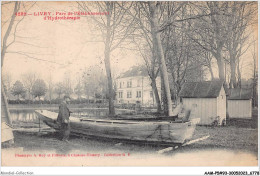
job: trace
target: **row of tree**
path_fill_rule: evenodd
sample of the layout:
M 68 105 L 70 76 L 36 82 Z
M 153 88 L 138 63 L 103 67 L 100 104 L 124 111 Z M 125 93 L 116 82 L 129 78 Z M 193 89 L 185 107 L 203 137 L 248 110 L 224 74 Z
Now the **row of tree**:
M 47 88 L 45 82 L 41 79 L 37 79 L 32 86 L 32 89 L 30 89 L 29 96 L 31 95 L 40 100 L 41 96 L 44 96 L 46 94 Z M 21 97 L 25 98 L 26 94 L 26 90 L 22 82 L 18 80 L 19 81 L 16 81 L 10 90 L 12 95 L 17 96 L 17 99 L 20 100 L 20 96 Z
M 146 63 L 158 106 L 158 111 L 161 111 L 161 104 L 164 104 L 163 108 L 166 115 L 171 115 L 171 99 L 170 80 L 169 75 L 171 75 L 174 86 L 173 88 L 177 95 L 183 83 L 189 77 L 193 76 L 193 80 L 197 78 L 203 79 L 206 68 L 214 80 L 213 67 L 213 63 L 215 63 L 218 71 L 218 78 L 224 81 L 230 88 L 241 87 L 241 57 L 248 49 L 252 40 L 251 26 L 257 22 L 257 3 L 253 2 L 194 2 L 150 2 L 93 2 L 90 7 L 88 2 L 78 2 L 79 10 L 88 11 L 94 9 L 109 12 L 105 17 L 101 16 L 93 19 L 102 34 L 105 48 L 104 53 L 104 58 L 106 69 L 109 93 L 109 111 L 112 116 L 114 114 L 113 95 L 113 81 L 111 76 L 110 55 L 116 48 L 126 46 L 129 50 L 129 44 L 135 44 L 135 46 L 140 52 Z M 162 99 L 163 103 L 160 102 L 155 82 L 156 76 L 161 76 L 162 84 Z
M 152 81 L 152 85 L 155 95 L 159 112 L 163 108 L 165 115 L 171 115 L 171 96 L 172 92 L 177 95 L 184 81 L 188 79 L 195 80 L 202 80 L 207 77 L 207 71 L 213 80 L 216 77 L 225 82 L 230 88 L 237 87 L 241 87 L 241 80 L 242 76 L 241 69 L 244 65 L 241 61 L 242 55 L 247 52 L 253 37 L 251 28 L 257 21 L 257 2 L 244 1 L 226 1 L 220 2 L 216 1 L 202 2 L 157 2 L 153 1 L 143 2 L 118 2 L 114 1 L 98 2 L 76 2 L 80 11 L 96 11 L 109 12 L 108 15 L 92 16 L 97 42 L 103 41 L 104 47 L 104 59 L 106 74 L 107 93 L 109 101 L 109 115 L 115 115 L 114 102 L 115 93 L 111 68 L 111 54 L 118 49 L 133 49 L 138 51 L 143 58 L 146 64 L 148 73 Z M 15 14 L 21 6 L 21 2 L 14 2 L 14 10 L 2 44 L 2 62 L 7 48 L 11 44 L 6 44 L 8 38 L 14 23 Z M 162 86 L 162 102 L 160 102 L 155 80 L 159 75 L 161 78 Z M 86 86 L 85 79 L 78 79 L 76 92 L 80 95 Z M 254 76 L 253 80 L 257 82 L 257 76 L 256 61 L 254 61 Z M 213 69 L 215 65 L 218 72 L 218 76 L 214 75 Z M 69 80 L 65 83 L 66 87 L 70 87 Z M 85 21 L 89 24 L 89 19 Z
M 72 98 L 78 99 L 80 103 L 82 98 L 87 99 L 91 99 L 95 98 L 102 99 L 107 99 L 107 88 L 106 79 L 105 75 L 100 67 L 96 66 L 91 66 L 93 67 L 85 68 L 82 73 L 77 73 L 76 79 L 73 81 L 69 73 L 65 73 L 62 81 L 54 83 L 52 79 L 52 75 L 50 75 L 46 81 L 40 78 L 39 74 L 31 71 L 21 75 L 21 81 L 17 80 L 12 86 L 12 75 L 7 73 L 2 76 L 4 85 L 9 99 L 11 99 L 10 94 L 17 97 L 18 101 L 21 97 L 24 99 L 33 100 L 37 98 L 40 100 L 41 97 L 44 97 L 45 100 L 49 100 L 50 102 L 54 99 L 62 99 L 62 95 L 77 96 Z

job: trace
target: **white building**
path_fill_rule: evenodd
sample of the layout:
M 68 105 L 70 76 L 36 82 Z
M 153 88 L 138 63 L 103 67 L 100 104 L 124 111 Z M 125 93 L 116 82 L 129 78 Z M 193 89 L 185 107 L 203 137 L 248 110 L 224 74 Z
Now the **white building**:
M 200 118 L 200 124 L 203 125 L 207 125 L 211 124 L 216 120 L 217 120 L 219 124 L 225 123 L 226 117 L 226 95 L 222 81 L 207 81 L 203 82 L 187 82 L 183 85 L 181 90 L 179 94 L 179 96 L 182 100 L 183 104 L 185 108 L 191 109 L 193 104 L 197 104 L 197 114 L 196 116 Z
M 238 88 L 234 89 L 231 89 L 229 95 L 227 103 L 228 106 L 227 106 L 229 118 L 247 118 L 251 119 L 252 117 L 252 89 L 243 89 Z
M 132 104 L 141 103 L 141 105 L 146 106 L 155 106 L 156 104 L 155 96 L 154 95 L 151 84 L 151 80 L 147 73 L 147 71 L 141 67 L 133 67 L 132 69 L 124 73 L 119 77 L 116 80 L 116 103 L 119 104 Z M 159 76 L 156 80 L 157 88 L 159 93 L 159 97 L 161 94 L 161 84 Z

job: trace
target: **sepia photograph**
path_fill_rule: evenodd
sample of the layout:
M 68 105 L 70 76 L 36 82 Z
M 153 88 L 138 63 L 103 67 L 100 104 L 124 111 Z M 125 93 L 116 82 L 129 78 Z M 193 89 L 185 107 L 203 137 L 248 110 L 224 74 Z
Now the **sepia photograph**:
M 78 166 L 82 167 L 97 166 L 133 166 L 144 167 L 163 166 L 184 167 L 197 166 L 201 167 L 212 166 L 258 166 L 258 1 L 46 1 L 1 1 L 1 167 L 34 166 Z M 248 173 L 242 169 L 232 175 L 259 175 L 258 169 Z M 208 170 L 204 175 L 217 175 L 215 171 Z M 6 172 L 0 174 L 11 174 Z

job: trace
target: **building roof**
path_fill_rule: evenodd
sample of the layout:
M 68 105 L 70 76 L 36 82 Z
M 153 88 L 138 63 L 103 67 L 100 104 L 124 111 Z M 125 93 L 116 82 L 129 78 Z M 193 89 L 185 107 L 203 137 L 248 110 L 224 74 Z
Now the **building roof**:
M 252 89 L 234 88 L 229 90 L 229 95 L 228 99 L 231 100 L 248 100 L 252 98 Z
M 223 81 L 215 80 L 216 81 L 212 81 L 194 82 L 188 82 L 184 83 L 179 93 L 179 97 L 188 98 L 214 98 L 218 97 L 221 89 L 223 85 Z
M 137 76 L 148 76 L 147 70 L 146 70 L 144 66 L 135 66 L 133 67 L 129 70 L 121 74 L 118 78 L 134 77 Z

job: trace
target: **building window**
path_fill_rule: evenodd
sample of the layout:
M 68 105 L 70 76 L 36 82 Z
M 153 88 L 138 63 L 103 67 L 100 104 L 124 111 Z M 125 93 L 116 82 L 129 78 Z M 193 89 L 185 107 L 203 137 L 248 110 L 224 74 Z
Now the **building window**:
M 132 92 L 127 92 L 127 98 L 132 98 Z
M 119 92 L 119 96 L 118 94 L 119 98 L 123 98 L 123 92 Z
M 131 80 L 127 82 L 127 88 L 131 88 L 132 86 L 132 80 Z
M 136 94 L 136 98 L 140 98 L 141 96 L 141 91 L 137 91 Z
M 122 88 L 122 85 L 120 81 L 120 85 L 119 88 Z
M 141 79 L 138 79 L 137 82 L 137 87 L 140 87 L 141 85 Z
M 153 98 L 153 93 L 154 92 L 150 91 L 150 97 Z

